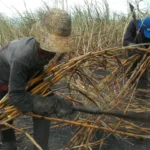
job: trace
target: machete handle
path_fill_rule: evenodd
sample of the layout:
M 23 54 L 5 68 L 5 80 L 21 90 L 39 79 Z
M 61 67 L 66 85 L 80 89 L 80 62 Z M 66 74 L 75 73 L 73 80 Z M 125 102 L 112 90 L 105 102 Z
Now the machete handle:
M 147 118 L 149 117 L 143 117 L 145 116 L 141 117 L 137 116 L 137 114 L 133 115 L 127 115 L 117 112 L 108 112 L 102 111 L 98 108 L 88 108 L 83 106 L 77 105 L 73 105 L 72 108 L 75 112 L 76 111 L 87 113 L 94 114 L 104 115 L 117 117 L 121 119 L 125 119 L 135 121 L 145 122 L 150 123 L 150 119 Z

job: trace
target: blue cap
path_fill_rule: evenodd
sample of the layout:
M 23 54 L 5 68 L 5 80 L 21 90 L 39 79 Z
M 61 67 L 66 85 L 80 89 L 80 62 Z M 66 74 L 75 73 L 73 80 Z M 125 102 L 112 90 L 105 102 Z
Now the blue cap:
M 138 20 L 138 28 L 143 29 L 144 30 L 144 34 L 146 38 L 150 38 L 150 17 L 148 17 L 143 20 Z

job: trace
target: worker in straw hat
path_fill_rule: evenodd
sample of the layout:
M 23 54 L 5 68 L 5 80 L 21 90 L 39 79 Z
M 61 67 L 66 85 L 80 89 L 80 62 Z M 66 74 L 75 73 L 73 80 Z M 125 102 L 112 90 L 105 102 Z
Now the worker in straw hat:
M 20 39 L 12 41 L 0 49 L 0 68 L 1 72 L 0 77 L 0 94 L 1 98 L 8 92 L 9 94 L 10 102 L 15 106 L 24 112 L 33 112 L 37 114 L 44 115 L 50 115 L 54 113 L 59 116 L 64 116 L 72 113 L 72 102 L 66 101 L 61 97 L 57 95 L 51 95 L 47 97 L 42 97 L 38 95 L 30 95 L 30 93 L 25 90 L 26 85 L 30 77 L 34 75 L 38 70 L 43 70 L 44 66 L 55 56 L 56 53 L 72 52 L 71 43 L 71 19 L 67 12 L 59 9 L 51 9 L 44 17 L 42 21 L 35 24 L 31 31 L 31 37 L 27 37 Z M 48 144 L 49 130 L 50 122 L 43 119 L 39 119 L 33 118 L 33 124 L 34 138 L 44 150 L 48 150 Z M 5 150 L 17 150 L 16 143 L 15 134 L 12 129 L 6 129 L 8 130 L 1 131 L 2 141 Z M 34 149 L 36 150 L 36 146 Z
M 148 48 L 150 44 L 150 17 L 145 17 L 147 18 L 136 20 L 131 20 L 126 29 L 125 34 L 124 32 L 123 46 L 131 46 L 135 47 L 135 49 L 131 51 L 132 50 L 128 51 L 128 57 L 130 57 L 135 54 L 139 54 L 141 56 L 136 62 L 133 66 L 130 71 L 130 73 L 134 70 L 144 54 L 143 52 L 137 50 L 136 48 L 139 47 Z M 147 89 L 148 85 L 148 70 L 146 70 L 141 77 L 138 83 L 137 88 L 143 89 Z M 143 95 L 141 91 L 137 96 L 139 98 L 144 98 L 144 93 Z M 138 45 L 136 44 L 141 44 L 143 45 Z M 130 77 L 130 75 L 127 76 Z

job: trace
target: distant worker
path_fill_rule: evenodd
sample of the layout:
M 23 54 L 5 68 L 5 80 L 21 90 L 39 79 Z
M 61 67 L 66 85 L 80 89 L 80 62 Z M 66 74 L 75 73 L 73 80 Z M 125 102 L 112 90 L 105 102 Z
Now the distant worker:
M 142 20 L 138 20 L 134 21 L 135 20 L 130 21 L 129 25 L 128 25 L 124 35 L 123 44 L 123 46 L 130 46 L 143 43 L 150 43 L 150 17 L 147 17 Z M 105 143 L 101 149 L 102 150 L 149 150 L 150 148 L 150 140 L 148 139 L 142 140 L 136 139 L 138 138 L 126 137 L 122 137 L 110 135 L 106 140 Z M 147 69 L 140 79 L 137 87 L 143 89 L 147 89 L 148 84 L 148 80 L 147 73 L 148 75 Z M 141 57 L 143 56 L 143 52 L 137 51 L 136 47 L 135 46 L 135 50 L 128 51 L 128 57 L 129 57 L 137 53 L 141 55 Z M 134 66 L 130 71 L 130 73 L 134 70 L 138 62 L 140 62 L 141 59 L 139 59 L 134 65 Z M 103 134 L 102 133 L 98 135 L 101 139 Z M 144 45 L 145 48 L 147 48 L 150 46 L 148 45 Z M 137 32 L 137 31 L 139 31 L 138 35 Z M 99 148 L 95 149 L 98 150 L 99 150 Z M 127 76 L 130 77 L 130 75 Z M 149 117 L 150 116 L 146 117 L 149 118 Z M 138 115 L 137 113 L 136 116 Z M 145 115 L 144 113 L 143 115 Z M 142 96 L 143 98 L 143 95 Z
M 150 43 L 150 17 L 145 17 L 147 18 L 136 20 L 134 20 L 130 21 L 129 25 L 128 25 L 124 35 L 123 44 L 123 46 L 134 46 L 137 44 L 148 43 Z M 138 83 L 137 88 L 143 89 L 147 89 L 148 85 L 148 70 L 146 70 L 141 77 Z M 140 51 L 137 50 L 135 46 L 135 49 L 136 50 L 129 50 L 128 53 L 128 57 L 129 57 L 135 54 L 140 54 L 141 56 L 142 57 L 144 53 Z M 130 73 L 134 70 L 139 62 L 140 62 L 141 58 L 133 65 L 133 66 L 130 71 Z M 150 46 L 145 44 L 145 45 L 141 46 L 144 48 L 148 48 Z M 144 96 L 141 92 L 139 96 L 140 97 L 142 98 Z M 130 77 L 130 76 L 131 75 L 127 76 Z

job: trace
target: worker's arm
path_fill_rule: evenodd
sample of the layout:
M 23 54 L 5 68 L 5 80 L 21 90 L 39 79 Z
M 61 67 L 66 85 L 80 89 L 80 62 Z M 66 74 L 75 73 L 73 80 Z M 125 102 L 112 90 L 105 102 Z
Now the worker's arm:
M 39 114 L 50 114 L 55 113 L 59 115 L 59 116 L 63 116 L 72 112 L 72 107 L 71 109 L 72 103 L 67 101 L 66 101 L 62 98 L 56 95 L 54 95 L 46 97 L 42 97 L 38 95 L 32 95 L 28 92 L 25 90 L 27 81 L 28 81 L 28 75 L 30 71 L 30 67 L 32 66 L 33 67 L 37 65 L 38 63 L 36 58 L 36 54 L 30 53 L 28 53 L 29 49 L 24 55 L 20 55 L 14 58 L 12 61 L 10 72 L 9 85 L 9 95 L 11 103 L 15 106 L 21 110 L 25 112 L 33 112 Z M 27 48 L 29 48 L 28 45 Z
M 123 46 L 128 46 L 132 43 L 135 43 L 134 38 L 135 40 L 136 34 L 136 27 L 133 19 L 131 22 L 130 20 L 130 23 L 128 25 L 124 34 L 123 42 Z

